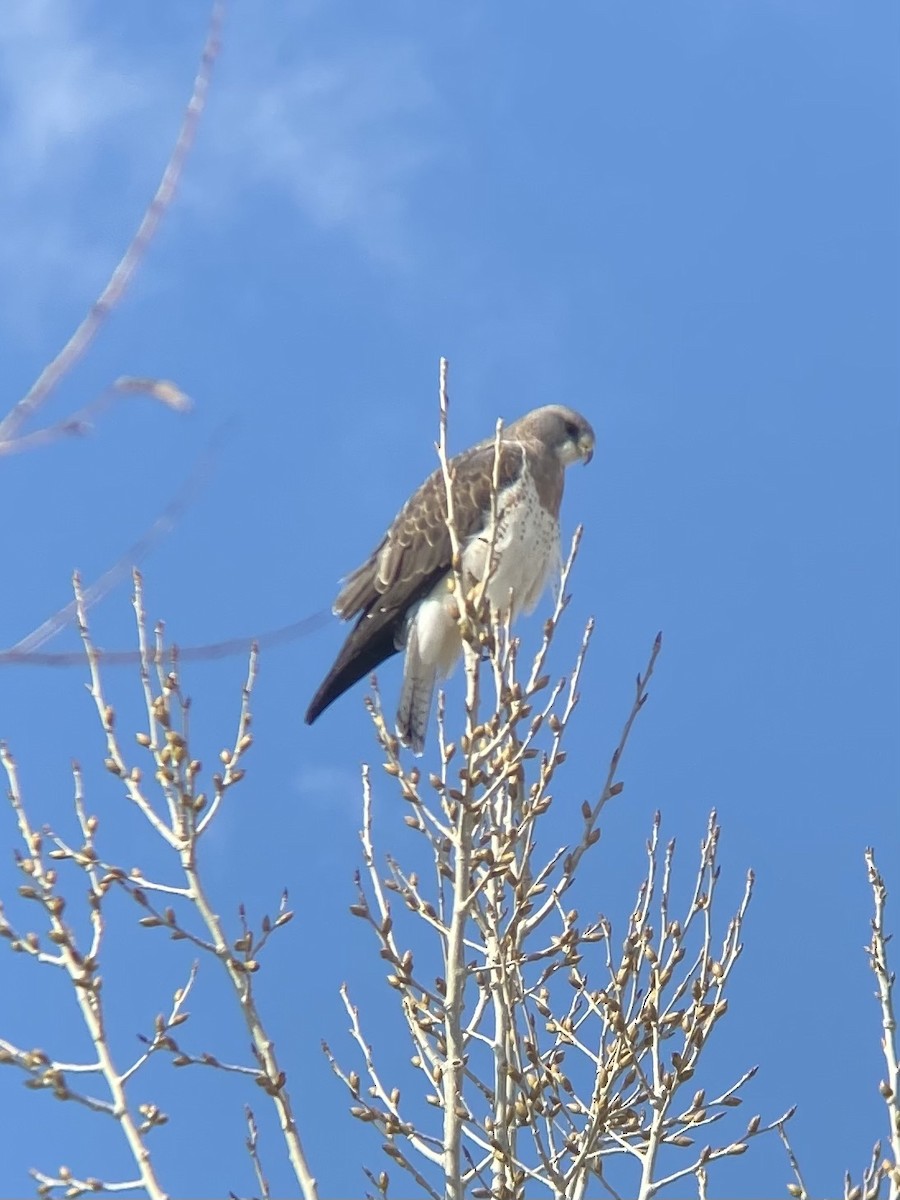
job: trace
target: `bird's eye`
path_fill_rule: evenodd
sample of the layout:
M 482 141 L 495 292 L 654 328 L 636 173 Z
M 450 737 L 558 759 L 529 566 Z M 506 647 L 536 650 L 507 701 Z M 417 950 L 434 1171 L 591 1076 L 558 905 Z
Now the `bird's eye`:
M 574 441 L 578 439 L 580 431 L 575 423 L 568 420 L 565 424 L 565 428 L 567 436 Z

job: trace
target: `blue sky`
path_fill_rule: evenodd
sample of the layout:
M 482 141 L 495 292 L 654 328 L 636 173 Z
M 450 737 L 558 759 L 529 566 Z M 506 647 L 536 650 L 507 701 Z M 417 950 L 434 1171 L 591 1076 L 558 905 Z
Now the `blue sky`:
M 768 1119 L 799 1103 L 791 1134 L 812 1191 L 833 1194 L 885 1133 L 878 1014 L 863 952 L 870 911 L 862 854 L 871 843 L 900 904 L 897 733 L 900 705 L 898 417 L 900 10 L 884 0 L 742 0 L 503 6 L 234 4 L 203 125 L 179 195 L 128 297 L 46 412 L 58 420 L 124 373 L 172 378 L 196 401 L 186 418 L 133 399 L 102 419 L 92 437 L 1 461 L 5 584 L 0 642 L 11 645 L 66 601 L 73 567 L 93 579 L 150 523 L 223 425 L 229 430 L 212 479 L 145 567 L 149 606 L 183 645 L 255 632 L 321 611 L 434 461 L 438 356 L 451 359 L 452 444 L 459 449 L 538 404 L 563 401 L 587 414 L 598 435 L 594 462 L 567 481 L 564 527 L 587 526 L 555 669 L 565 671 L 588 615 L 598 619 L 564 781 L 573 810 L 597 788 L 657 629 L 666 639 L 652 691 L 624 765 L 625 792 L 608 810 L 590 905 L 615 917 L 628 910 L 656 807 L 688 873 L 711 806 L 723 822 L 723 890 L 736 906 L 747 867 L 758 875 L 742 956 L 711 1063 L 724 1076 L 760 1063 L 746 1106 Z M 139 0 L 121 8 L 13 0 L 0 20 L 0 330 L 6 408 L 20 396 L 96 296 L 142 214 L 171 148 L 205 31 L 204 6 Z M 318 1048 L 323 1036 L 352 1063 L 338 984 L 371 996 L 370 1036 L 398 1038 L 376 950 L 346 914 L 359 855 L 359 765 L 377 756 L 359 688 L 307 730 L 301 715 L 341 640 L 337 623 L 263 656 L 249 777 L 220 818 L 206 865 L 220 911 L 273 912 L 286 885 L 298 917 L 274 944 L 259 986 L 325 1197 L 362 1191 L 361 1163 L 380 1167 L 378 1141 L 352 1119 Z M 69 759 L 85 762 L 89 799 L 126 864 L 144 854 L 141 828 L 123 812 L 79 671 L 0 668 L 0 735 L 13 746 L 36 818 L 71 831 Z M 146 1089 L 180 1120 L 209 1105 L 220 1133 L 185 1150 L 172 1131 L 157 1132 L 160 1171 L 175 1194 L 250 1194 L 239 1086 L 158 1070 Z M 0 1193 L 25 1191 L 29 1165 L 128 1171 L 120 1146 L 97 1119 L 27 1092 L 7 1070 L 0 1074 L 6 1135 Z M 122 1000 L 121 1059 L 183 979 L 190 959 L 125 931 L 133 913 L 123 906 L 106 987 Z M 5 960 L 0 1034 L 75 1057 L 80 1047 L 67 996 L 27 961 Z M 233 659 L 188 668 L 196 744 L 208 762 L 233 735 L 244 663 Z M 710 1195 L 778 1194 L 791 1176 L 774 1139 L 714 1174 Z M 193 1046 L 245 1054 L 234 1014 L 217 1012 L 211 980 L 198 990 Z M 131 645 L 130 603 L 123 587 L 93 614 L 101 644 Z M 379 778 L 376 799 L 384 846 L 402 838 L 399 801 Z M 290 1190 L 269 1115 L 257 1104 L 274 1191 Z M 107 682 L 125 720 L 139 711 L 135 679 L 119 670 Z M 6 819 L 0 894 L 15 893 L 13 820 Z M 397 695 L 394 663 L 380 673 L 387 704 Z

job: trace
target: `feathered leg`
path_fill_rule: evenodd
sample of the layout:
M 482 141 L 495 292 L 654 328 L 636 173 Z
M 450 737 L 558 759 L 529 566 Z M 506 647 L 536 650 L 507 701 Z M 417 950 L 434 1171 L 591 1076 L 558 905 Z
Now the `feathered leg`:
M 422 755 L 437 675 L 437 667 L 423 663 L 419 649 L 416 623 L 412 622 L 408 636 L 402 686 L 396 721 L 397 734 L 403 744 L 411 749 L 417 755 Z

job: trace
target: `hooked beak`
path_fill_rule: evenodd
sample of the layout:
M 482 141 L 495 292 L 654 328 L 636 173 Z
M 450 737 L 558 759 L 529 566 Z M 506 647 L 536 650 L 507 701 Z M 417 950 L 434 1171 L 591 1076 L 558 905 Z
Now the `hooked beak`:
M 591 434 L 584 432 L 579 436 L 578 443 L 578 452 L 586 466 L 592 460 L 594 449 L 594 440 Z

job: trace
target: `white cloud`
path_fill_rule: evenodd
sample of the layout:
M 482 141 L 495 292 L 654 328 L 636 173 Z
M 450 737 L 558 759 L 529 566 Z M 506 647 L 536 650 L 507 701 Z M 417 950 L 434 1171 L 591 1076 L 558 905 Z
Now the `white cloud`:
M 63 154 L 69 170 L 77 168 L 76 151 L 82 151 L 118 121 L 141 97 L 141 88 L 132 70 L 106 62 L 95 45 L 76 28 L 71 9 L 52 0 L 31 0 L 27 3 L 7 3 L 0 27 L 0 96 L 5 114 L 0 134 L 0 161 L 4 168 L 4 191 L 25 191 L 41 184 Z
M 274 21 L 262 43 L 256 37 L 253 49 L 239 36 L 229 50 L 239 61 L 216 98 L 207 134 L 213 138 L 219 160 L 229 177 L 229 190 L 240 192 L 269 185 L 286 193 L 315 225 L 347 234 L 377 259 L 398 263 L 406 259 L 410 191 L 425 165 L 434 157 L 433 141 L 423 125 L 435 115 L 436 97 L 412 43 L 399 38 L 383 38 L 328 54 L 290 52 L 278 40 Z M 304 46 L 303 37 L 285 39 L 289 45 Z
M 131 172 L 120 168 L 146 152 L 146 140 L 134 131 L 137 123 L 145 130 L 147 114 L 153 111 L 154 91 L 144 73 L 114 49 L 101 46 L 80 26 L 71 6 L 51 0 L 7 0 L 0 23 L 0 190 L 0 267 L 5 281 L 0 302 L 20 334 L 50 296 L 78 297 L 90 303 L 115 261 L 116 246 L 98 230 L 98 216 L 110 199 L 99 194 L 98 174 L 106 181 L 110 172 L 97 169 L 103 156 L 113 150 L 118 156 L 116 173 L 127 190 Z
M 322 807 L 332 811 L 336 808 L 355 810 L 359 807 L 361 794 L 361 774 L 345 768 L 326 766 L 301 768 L 295 779 L 295 788 L 304 803 Z
M 181 66 L 199 58 L 202 24 L 160 27 L 159 42 L 129 40 L 129 21 L 105 22 L 102 5 L 85 10 L 53 0 L 5 0 L 0 28 L 0 234 L 0 310 L 18 334 L 40 345 L 48 312 L 58 300 L 83 304 L 89 304 L 115 264 L 153 191 L 175 136 L 193 76 Z M 434 116 L 435 96 L 413 43 L 398 36 L 374 36 L 353 42 L 352 28 L 321 49 L 332 19 L 324 6 L 297 2 L 277 6 L 235 6 L 224 27 L 223 55 L 213 74 L 210 101 L 177 203 L 180 211 L 208 216 L 254 202 L 265 189 L 277 189 L 296 203 L 303 219 L 354 240 L 367 254 L 396 266 L 409 257 L 408 227 L 410 190 L 434 150 L 423 122 Z

